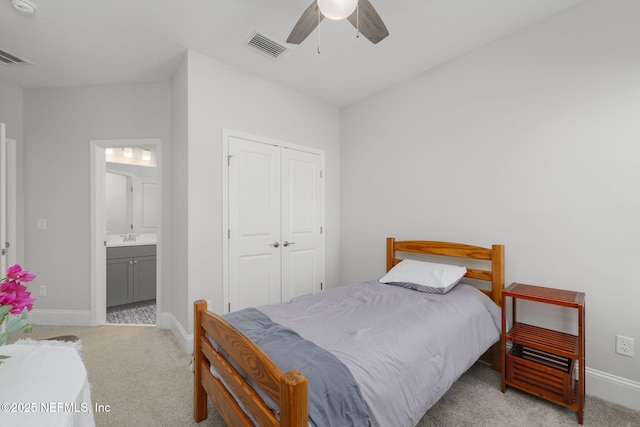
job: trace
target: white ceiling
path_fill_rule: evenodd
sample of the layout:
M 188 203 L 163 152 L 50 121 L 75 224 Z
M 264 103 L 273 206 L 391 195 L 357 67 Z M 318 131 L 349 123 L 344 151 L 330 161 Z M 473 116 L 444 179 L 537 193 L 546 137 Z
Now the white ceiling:
M 375 46 L 363 37 L 357 38 L 355 29 L 346 21 L 323 20 L 319 38 L 317 29 L 301 45 L 287 45 L 291 48 L 275 61 L 244 46 L 254 32 L 258 31 L 283 44 L 297 19 L 313 0 L 32 0 L 38 8 L 34 16 L 26 16 L 13 9 L 10 0 L 0 0 L 0 48 L 29 61 L 32 65 L 0 66 L 0 77 L 25 88 L 153 82 L 169 80 L 188 48 L 278 84 L 338 106 L 347 105 L 483 45 L 555 14 L 585 0 L 371 0 L 390 32 L 390 36 Z

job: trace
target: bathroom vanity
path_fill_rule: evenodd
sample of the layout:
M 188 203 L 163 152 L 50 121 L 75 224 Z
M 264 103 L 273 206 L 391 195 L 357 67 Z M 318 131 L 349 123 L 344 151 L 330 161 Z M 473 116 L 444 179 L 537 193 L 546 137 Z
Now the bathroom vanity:
M 151 244 L 145 238 L 138 241 L 121 242 L 107 242 L 107 307 L 110 307 L 156 299 L 156 243 Z

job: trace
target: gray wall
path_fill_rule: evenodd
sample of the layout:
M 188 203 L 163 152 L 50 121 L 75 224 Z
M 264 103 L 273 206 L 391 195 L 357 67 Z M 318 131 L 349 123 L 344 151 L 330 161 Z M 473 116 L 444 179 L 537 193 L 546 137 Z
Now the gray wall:
M 6 124 L 7 128 L 6 136 L 21 142 L 23 139 L 23 89 L 10 83 L 0 78 L 0 121 Z
M 172 270 L 178 272 L 170 287 L 172 320 L 172 330 L 176 336 L 187 336 L 189 325 L 189 308 L 193 301 L 189 301 L 188 293 L 190 274 L 188 267 L 189 252 L 188 243 L 189 230 L 188 215 L 188 126 L 189 122 L 188 93 L 188 62 L 186 56 L 171 80 L 171 91 L 172 143 L 171 160 L 173 175 L 171 186 L 172 198 L 174 202 L 172 206 L 172 218 L 171 231 L 173 244 L 171 260 Z M 186 340 L 182 345 L 187 346 Z
M 16 140 L 17 152 L 17 162 L 19 166 L 17 172 L 17 241 L 11 243 L 16 254 L 16 258 L 18 263 L 24 264 L 24 199 L 24 173 L 20 166 L 23 162 L 24 153 L 23 118 L 23 106 L 24 102 L 23 89 L 7 81 L 0 77 L 0 122 L 5 123 L 6 127 L 6 137 Z
M 498 243 L 506 244 L 506 280 L 583 291 L 587 293 L 587 368 L 640 382 L 640 357 L 630 358 L 613 353 L 616 333 L 640 339 L 638 248 L 640 204 L 640 130 L 638 116 L 640 109 L 640 33 L 636 18 L 640 15 L 640 1 L 592 1 L 494 43 L 347 108 L 342 112 L 342 275 L 346 282 L 382 276 L 384 269 L 384 239 L 388 236 L 465 242 L 482 246 Z M 557 327 L 569 327 L 567 314 L 552 315 Z M 532 317 L 546 316 L 545 310 L 527 313 Z
M 38 285 L 47 285 L 47 297 L 38 297 L 34 310 L 85 311 L 90 309 L 90 139 L 161 138 L 163 147 L 168 149 L 170 140 L 170 92 L 168 83 L 114 86 L 102 86 L 44 89 L 25 89 L 24 94 L 25 152 L 24 168 L 25 186 L 25 223 L 26 267 L 38 275 Z M 47 230 L 35 230 L 35 218 L 47 219 Z M 170 167 L 165 167 L 162 182 L 168 182 Z M 163 226 L 170 224 L 170 214 L 163 216 Z M 169 206 L 168 192 L 163 198 L 163 206 Z M 170 277 L 170 270 L 163 267 L 163 276 Z
M 179 245 L 182 252 L 172 269 L 187 276 L 188 280 L 174 280 L 175 291 L 190 304 L 200 298 L 211 300 L 215 311 L 222 312 L 222 257 L 223 245 L 226 241 L 222 232 L 222 136 L 224 128 L 323 150 L 326 154 L 326 280 L 329 287 L 339 284 L 339 249 L 340 241 L 339 206 L 340 194 L 339 109 L 250 75 L 189 50 L 186 60 L 174 78 L 174 89 L 187 86 L 187 118 L 175 110 L 173 116 L 179 129 L 174 129 L 177 147 L 187 153 L 187 158 L 179 157 L 179 164 L 174 163 L 174 174 L 181 179 L 173 191 L 187 191 L 187 200 L 175 208 L 179 210 L 175 215 L 182 240 Z M 192 308 L 189 304 L 189 313 L 178 313 L 178 319 L 188 332 L 192 331 Z M 186 107 L 182 94 L 174 103 Z

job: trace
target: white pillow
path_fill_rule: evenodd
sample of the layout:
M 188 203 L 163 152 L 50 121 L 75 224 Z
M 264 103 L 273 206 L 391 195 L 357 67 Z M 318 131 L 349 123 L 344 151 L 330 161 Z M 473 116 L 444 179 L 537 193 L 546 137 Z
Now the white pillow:
M 462 267 L 453 265 L 434 263 L 405 259 L 390 270 L 379 282 L 383 283 L 405 287 L 419 291 L 444 294 L 453 288 L 467 272 L 466 267 Z

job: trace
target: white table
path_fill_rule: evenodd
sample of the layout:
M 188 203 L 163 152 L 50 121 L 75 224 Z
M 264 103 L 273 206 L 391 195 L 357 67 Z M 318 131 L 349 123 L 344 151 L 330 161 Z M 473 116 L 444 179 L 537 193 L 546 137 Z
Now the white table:
M 91 427 L 95 426 L 90 389 L 86 369 L 76 349 L 72 346 L 57 342 L 53 343 L 42 341 L 29 344 L 13 344 L 0 347 L 0 354 L 10 356 L 0 366 L 0 425 L 5 426 L 61 426 L 68 427 L 72 426 Z

